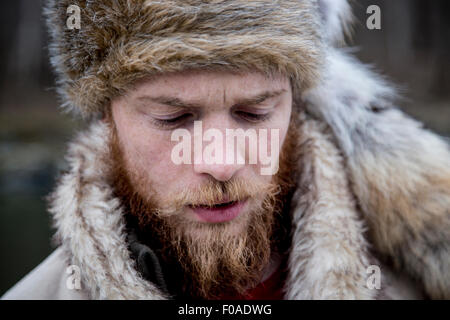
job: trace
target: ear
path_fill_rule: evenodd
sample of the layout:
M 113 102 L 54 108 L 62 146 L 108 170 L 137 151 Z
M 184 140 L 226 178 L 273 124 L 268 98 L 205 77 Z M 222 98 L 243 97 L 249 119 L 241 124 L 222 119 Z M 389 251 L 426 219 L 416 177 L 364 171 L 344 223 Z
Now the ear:
M 318 0 L 319 11 L 323 22 L 325 36 L 329 43 L 334 45 L 335 44 L 343 43 L 345 39 L 345 36 L 350 34 L 351 28 L 351 24 L 353 20 L 353 16 L 350 5 L 347 0 Z

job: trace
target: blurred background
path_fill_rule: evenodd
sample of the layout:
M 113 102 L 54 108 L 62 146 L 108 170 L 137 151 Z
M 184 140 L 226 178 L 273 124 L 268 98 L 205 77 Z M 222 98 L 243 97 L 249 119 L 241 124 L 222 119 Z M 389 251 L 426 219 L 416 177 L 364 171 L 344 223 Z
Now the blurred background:
M 77 130 L 82 128 L 82 123 L 61 112 L 54 89 L 54 78 L 48 62 L 47 35 L 41 13 L 43 0 L 1 1 L 0 8 L 0 188 L 0 296 L 44 259 L 52 250 L 50 239 L 53 232 L 49 216 L 46 211 L 45 197 L 54 188 L 56 176 L 65 168 L 64 155 L 66 144 Z M 369 0 L 353 0 L 353 7 L 357 18 L 352 44 L 356 49 L 355 54 L 363 61 L 374 65 L 376 69 L 400 86 L 406 99 L 400 107 L 406 112 L 424 122 L 425 126 L 445 136 L 450 136 L 450 19 L 450 1 L 446 0 Z M 366 26 L 366 9 L 371 3 L 381 7 L 382 30 L 368 30 Z

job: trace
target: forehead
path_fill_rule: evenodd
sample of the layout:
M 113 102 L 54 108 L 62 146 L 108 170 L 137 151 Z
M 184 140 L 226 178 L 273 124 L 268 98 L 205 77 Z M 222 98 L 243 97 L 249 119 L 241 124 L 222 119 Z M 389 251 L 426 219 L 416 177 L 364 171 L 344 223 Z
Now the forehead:
M 241 98 L 247 96 L 251 96 L 269 90 L 290 90 L 290 83 L 289 78 L 281 74 L 267 75 L 257 72 L 210 71 L 208 70 L 187 70 L 187 71 L 163 74 L 141 80 L 134 85 L 128 95 L 129 97 L 134 98 L 144 95 L 151 94 L 155 94 L 171 96 L 186 99 L 205 99 L 212 98 L 217 99 L 217 95 L 224 94 L 231 98 L 235 96 Z

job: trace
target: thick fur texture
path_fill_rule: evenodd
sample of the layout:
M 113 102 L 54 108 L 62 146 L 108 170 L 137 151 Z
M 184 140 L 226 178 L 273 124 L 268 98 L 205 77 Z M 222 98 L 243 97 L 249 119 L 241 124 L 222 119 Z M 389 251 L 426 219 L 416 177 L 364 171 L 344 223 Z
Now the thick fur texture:
M 394 100 L 396 95 L 392 87 L 366 67 L 350 56 L 342 52 L 333 49 L 329 51 L 326 65 L 328 69 L 321 85 L 305 93 L 303 98 L 310 112 L 329 124 L 333 131 L 337 142 L 345 156 L 349 175 L 358 203 L 366 217 L 370 228 L 370 237 L 376 248 L 400 270 L 405 270 L 416 279 L 422 282 L 428 295 L 433 298 L 450 298 L 450 147 L 443 139 L 423 128 L 420 123 L 408 117 L 395 107 Z
M 164 1 L 146 0 L 118 0 L 110 2 L 79 0 L 49 0 L 45 11 L 51 36 L 50 47 L 51 60 L 59 79 L 59 92 L 63 99 L 63 106 L 87 116 L 100 112 L 113 97 L 124 92 L 136 80 L 163 72 L 172 72 L 186 69 L 205 68 L 244 70 L 257 70 L 267 73 L 280 72 L 290 76 L 293 84 L 303 90 L 315 84 L 320 72 L 322 48 L 320 21 L 316 2 L 312 0 L 255 1 L 179 0 Z M 66 11 L 69 5 L 78 5 L 81 10 L 81 29 L 69 30 L 66 26 L 67 15 Z
M 375 260 L 370 261 L 368 251 L 368 244 L 364 237 L 365 227 L 357 212 L 353 196 L 350 191 L 343 164 L 343 160 L 338 150 L 333 146 L 325 125 L 310 120 L 303 123 L 301 135 L 301 178 L 294 199 L 297 203 L 293 216 L 293 246 L 289 263 L 289 274 L 287 298 L 292 299 L 371 299 L 376 298 L 379 293 L 375 290 L 369 290 L 366 286 L 367 275 L 366 270 Z
M 89 133 L 79 137 L 78 141 L 70 146 L 69 153 L 67 159 L 70 165 L 70 172 L 62 176 L 57 189 L 52 195 L 50 211 L 53 215 L 54 222 L 57 232 L 54 239 L 61 245 L 70 258 L 70 264 L 77 265 L 81 270 L 83 289 L 88 292 L 91 299 L 161 299 L 165 297 L 152 283 L 145 281 L 135 269 L 135 263 L 130 257 L 127 245 L 124 219 L 119 200 L 113 197 L 113 191 L 106 180 L 106 175 L 108 168 L 105 158 L 108 148 L 105 138 L 108 134 L 107 128 L 103 123 L 92 127 Z

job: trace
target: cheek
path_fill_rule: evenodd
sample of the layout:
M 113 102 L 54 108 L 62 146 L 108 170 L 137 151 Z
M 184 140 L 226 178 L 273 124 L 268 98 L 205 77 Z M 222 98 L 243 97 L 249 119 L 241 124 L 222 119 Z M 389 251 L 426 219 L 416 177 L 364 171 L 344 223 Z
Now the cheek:
M 266 168 L 270 166 L 273 168 L 276 168 L 276 162 L 278 162 L 280 154 L 282 151 L 282 147 L 286 139 L 289 125 L 290 122 L 291 110 L 289 105 L 287 105 L 283 108 L 280 108 L 281 110 L 264 129 L 266 129 L 266 135 L 258 135 L 259 144 L 258 142 L 259 158 L 260 162 L 259 163 L 258 169 L 261 173 L 261 167 Z M 262 150 L 260 150 L 261 142 L 263 142 L 263 146 Z M 267 170 L 263 170 L 266 172 L 263 176 L 267 176 Z M 274 174 L 277 172 L 275 170 Z
M 170 157 L 171 151 L 170 140 L 164 135 L 159 135 L 151 130 L 146 131 L 145 134 L 142 130 L 138 130 L 130 140 L 129 145 L 130 152 L 129 157 L 134 163 L 133 167 L 135 168 L 138 174 L 146 176 L 149 181 L 157 187 L 160 184 L 169 184 L 176 178 L 178 167 L 173 164 Z
M 286 138 L 290 123 L 292 114 L 292 105 L 293 104 L 289 103 L 283 109 L 280 115 L 280 117 L 276 127 L 279 128 L 279 145 L 280 147 L 278 151 L 281 152 L 283 144 Z
M 124 154 L 125 161 L 129 170 L 131 170 L 135 175 L 152 184 L 158 189 L 158 184 L 165 184 L 166 186 L 176 179 L 178 167 L 173 164 L 171 160 L 171 148 L 170 133 L 151 128 L 142 118 L 128 115 L 117 112 L 114 119 L 116 124 L 118 135 Z

